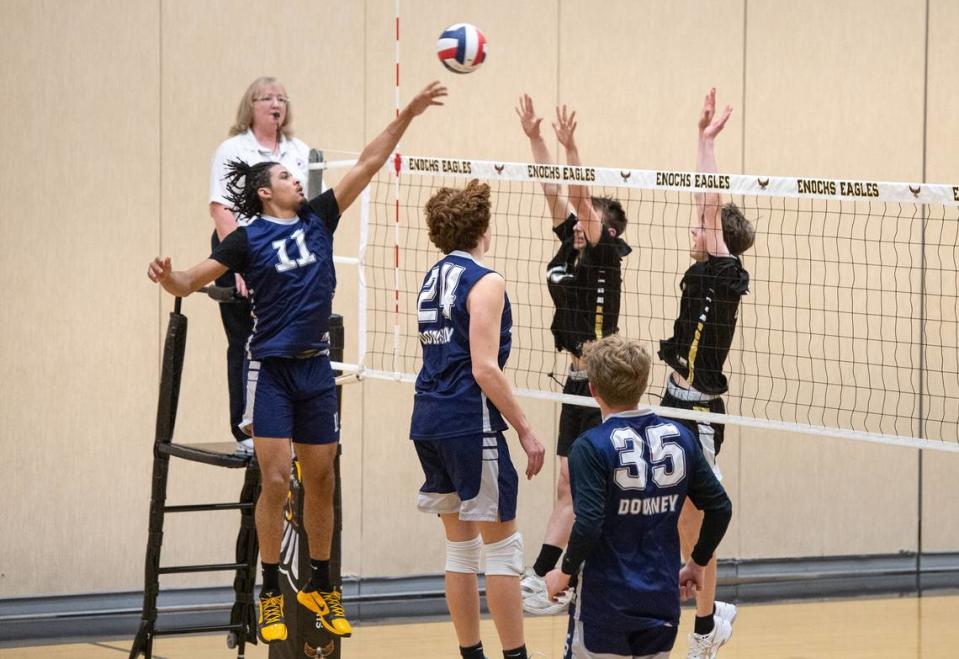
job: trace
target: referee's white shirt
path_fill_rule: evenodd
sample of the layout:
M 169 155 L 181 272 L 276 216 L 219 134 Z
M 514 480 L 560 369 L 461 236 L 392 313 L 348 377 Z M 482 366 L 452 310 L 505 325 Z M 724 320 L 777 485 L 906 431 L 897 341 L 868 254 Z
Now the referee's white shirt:
M 309 147 L 300 139 L 282 137 L 279 146 L 279 156 L 269 149 L 258 143 L 251 129 L 228 139 L 219 145 L 212 159 L 209 203 L 217 202 L 229 208 L 230 204 L 226 198 L 226 183 L 224 179 L 226 171 L 226 163 L 231 160 L 240 160 L 251 165 L 270 160 L 276 160 L 285 166 L 301 183 L 305 193 L 308 191 L 307 184 L 309 157 Z

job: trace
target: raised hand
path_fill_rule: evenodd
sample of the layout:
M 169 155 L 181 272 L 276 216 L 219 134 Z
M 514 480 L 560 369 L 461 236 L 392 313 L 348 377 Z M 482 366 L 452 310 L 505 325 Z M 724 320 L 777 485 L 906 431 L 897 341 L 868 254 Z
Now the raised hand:
M 163 283 L 170 275 L 172 271 L 171 260 L 169 257 L 162 258 L 157 256 L 148 266 L 147 274 L 150 279 L 157 283 Z
M 433 81 L 413 98 L 408 105 L 407 108 L 414 117 L 419 115 L 431 106 L 441 106 L 444 104 L 437 99 L 448 95 L 447 88 L 438 81 Z
M 732 112 L 732 106 L 727 105 L 719 115 L 716 114 L 716 89 L 712 87 L 705 97 L 703 107 L 698 124 L 700 137 L 704 139 L 712 140 L 722 131 Z
M 577 124 L 575 120 L 576 112 L 567 110 L 567 105 L 556 106 L 556 120 L 552 125 L 556 134 L 558 141 L 567 149 L 575 148 L 574 135 Z
M 541 138 L 540 125 L 542 121 L 542 117 L 537 117 L 534 109 L 532 99 L 525 93 L 519 99 L 519 106 L 514 108 L 520 119 L 522 128 L 527 137 L 531 139 L 537 139 Z

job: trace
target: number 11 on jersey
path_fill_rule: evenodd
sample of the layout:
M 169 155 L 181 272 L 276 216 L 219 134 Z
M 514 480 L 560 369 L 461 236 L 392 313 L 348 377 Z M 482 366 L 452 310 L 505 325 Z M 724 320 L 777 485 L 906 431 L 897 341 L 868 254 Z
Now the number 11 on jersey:
M 288 255 L 286 245 L 287 239 L 273 241 L 272 246 L 276 251 L 280 262 L 275 265 L 277 272 L 285 272 L 289 270 L 316 262 L 316 256 L 310 252 L 306 244 L 304 229 L 300 228 L 292 233 L 290 237 L 296 242 L 298 251 L 300 255 L 296 260 L 292 260 Z

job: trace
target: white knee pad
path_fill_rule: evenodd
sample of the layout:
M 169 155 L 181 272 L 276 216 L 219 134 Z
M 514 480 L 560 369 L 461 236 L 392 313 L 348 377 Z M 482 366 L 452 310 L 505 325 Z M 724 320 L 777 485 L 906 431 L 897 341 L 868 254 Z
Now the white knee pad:
M 447 541 L 446 564 L 444 569 L 448 572 L 474 574 L 479 572 L 480 559 L 482 546 L 482 540 L 479 535 L 470 540 L 459 542 Z
M 523 545 L 522 536 L 518 531 L 499 542 L 485 545 L 486 559 L 486 575 L 519 576 L 523 575 Z

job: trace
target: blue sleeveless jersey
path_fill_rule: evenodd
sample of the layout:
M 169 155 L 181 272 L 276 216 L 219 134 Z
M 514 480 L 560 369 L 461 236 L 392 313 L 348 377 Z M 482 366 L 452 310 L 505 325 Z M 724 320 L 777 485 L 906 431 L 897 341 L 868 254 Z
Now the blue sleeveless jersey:
M 433 266 L 427 274 L 418 297 L 417 306 L 419 337 L 422 348 L 423 363 L 416 381 L 410 436 L 415 440 L 430 440 L 503 431 L 508 427 L 493 403 L 488 401 L 473 377 L 469 341 L 470 316 L 467 309 L 467 299 L 472 288 L 480 279 L 493 271 L 479 264 L 466 252 L 454 251 Z M 501 369 L 505 366 L 511 347 L 511 306 L 506 295 L 501 323 L 498 362 Z
M 682 424 L 658 417 L 647 410 L 612 415 L 601 425 L 588 431 L 577 440 L 569 460 L 578 460 L 576 472 L 605 476 L 606 496 L 601 536 L 584 563 L 577 595 L 576 614 L 586 625 L 625 630 L 679 623 L 678 575 L 681 565 L 677 521 L 700 456 L 695 438 Z M 571 464 L 571 486 L 575 500 L 578 484 Z
M 339 221 L 339 211 L 332 189 L 301 205 L 296 218 L 284 219 L 259 216 L 228 235 L 215 249 L 211 257 L 242 274 L 249 289 L 255 325 L 247 348 L 250 358 L 256 360 L 272 357 L 295 357 L 313 351 L 327 350 L 329 346 L 328 331 L 336 280 L 333 262 L 333 233 Z

